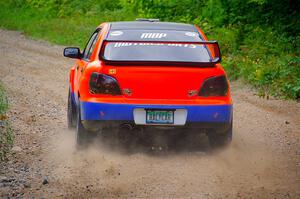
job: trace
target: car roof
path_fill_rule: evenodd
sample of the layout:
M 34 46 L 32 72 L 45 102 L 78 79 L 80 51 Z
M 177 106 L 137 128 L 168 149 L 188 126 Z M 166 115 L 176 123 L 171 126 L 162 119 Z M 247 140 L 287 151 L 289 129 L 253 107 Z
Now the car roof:
M 110 25 L 110 30 L 169 30 L 188 31 L 197 31 L 196 27 L 194 25 L 181 23 L 166 22 L 148 21 L 129 21 L 125 22 L 111 22 Z

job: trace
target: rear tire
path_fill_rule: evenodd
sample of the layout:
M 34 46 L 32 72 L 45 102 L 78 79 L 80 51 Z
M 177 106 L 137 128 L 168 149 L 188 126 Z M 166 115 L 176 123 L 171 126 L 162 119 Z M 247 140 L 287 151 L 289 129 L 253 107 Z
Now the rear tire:
M 229 129 L 223 133 L 213 132 L 208 133 L 208 137 L 210 146 L 214 148 L 221 147 L 223 147 L 231 143 L 232 139 L 232 120 Z
M 81 115 L 80 106 L 76 106 L 78 107 L 76 113 L 77 111 L 76 128 L 76 147 L 79 149 L 83 149 L 87 147 L 92 141 L 96 134 L 96 132 L 91 132 L 85 129 L 83 125 L 82 124 L 81 119 Z
M 69 90 L 68 94 L 68 98 L 67 115 L 67 119 L 68 129 L 74 129 L 76 126 L 76 109 L 73 101 L 71 96 L 70 89 Z

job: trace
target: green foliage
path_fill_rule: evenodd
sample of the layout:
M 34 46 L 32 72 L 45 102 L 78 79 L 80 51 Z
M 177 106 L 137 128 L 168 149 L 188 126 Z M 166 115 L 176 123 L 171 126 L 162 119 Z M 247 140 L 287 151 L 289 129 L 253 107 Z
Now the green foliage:
M 3 92 L 5 92 L 3 87 L 0 83 L 0 115 L 4 115 L 8 109 L 8 104 L 7 99 L 4 94 L 6 94 Z
M 9 123 L 7 119 L 6 112 L 8 109 L 8 104 L 5 94 L 3 86 L 0 83 L 0 162 L 4 160 L 5 160 L 13 143 L 13 134 Z
M 108 21 L 125 20 L 131 20 L 130 15 L 119 8 L 119 4 L 114 4 L 114 1 L 102 0 L 97 0 L 100 2 L 99 6 L 93 6 L 93 1 L 85 1 L 73 0 L 75 1 L 64 0 L 60 1 L 56 0 L 10 0 L 10 2 L 0 2 L 0 27 L 12 29 L 20 30 L 34 38 L 44 39 L 54 43 L 65 45 L 75 45 L 83 48 L 92 31 L 102 22 Z M 105 2 L 110 2 L 106 4 L 111 6 L 109 7 L 102 6 L 102 9 L 98 8 L 102 5 L 105 5 Z
M 247 58 L 242 62 L 241 71 L 241 75 L 251 83 L 257 87 L 262 95 L 287 96 L 285 97 L 295 99 L 300 97 L 299 87 L 300 73 L 299 50 L 297 52 L 291 43 L 295 42 L 293 37 L 287 37 L 286 35 L 277 33 L 271 28 L 258 27 L 248 30 L 252 33 L 247 35 L 244 40 L 244 47 L 238 56 Z
M 204 9 L 203 10 L 203 15 L 206 19 L 210 19 L 211 22 L 216 26 L 222 26 L 224 23 L 226 19 L 226 12 L 223 5 L 221 0 L 208 0 Z
M 150 18 L 158 18 L 161 20 L 166 21 L 189 22 L 193 21 L 199 17 L 202 17 L 200 12 L 201 8 L 205 5 L 205 2 L 200 0 L 162 0 L 121 0 L 121 4 L 124 9 L 130 12 L 137 13 L 137 17 Z
M 84 1 L 78 0 L 11 0 L 0 2 L 0 27 L 21 30 L 35 38 L 42 38 L 58 44 L 84 46 L 87 39 L 96 26 L 105 21 L 112 21 L 133 20 L 138 17 L 151 18 L 158 18 L 163 21 L 171 21 L 193 23 L 201 27 L 210 39 L 219 41 L 223 55 L 223 65 L 231 79 L 243 78 L 258 89 L 262 96 L 272 95 L 280 97 L 296 99 L 300 99 L 300 66 L 299 59 L 300 5 L 297 0 L 284 1 L 280 0 L 164 0 L 88 0 Z

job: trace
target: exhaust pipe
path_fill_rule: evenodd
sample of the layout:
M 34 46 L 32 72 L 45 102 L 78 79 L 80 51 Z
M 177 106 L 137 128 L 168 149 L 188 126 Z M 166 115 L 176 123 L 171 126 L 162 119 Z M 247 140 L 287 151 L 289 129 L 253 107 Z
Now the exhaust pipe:
M 130 131 L 134 129 L 134 126 L 132 124 L 126 123 L 124 124 L 123 125 L 122 123 L 121 128 L 125 130 L 130 130 Z

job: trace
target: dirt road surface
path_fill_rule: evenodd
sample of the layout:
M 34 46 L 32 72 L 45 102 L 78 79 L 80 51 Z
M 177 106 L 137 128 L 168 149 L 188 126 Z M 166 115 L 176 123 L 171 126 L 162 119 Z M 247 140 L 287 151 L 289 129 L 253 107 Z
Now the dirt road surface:
M 234 104 L 234 136 L 232 144 L 227 148 L 220 150 L 211 150 L 207 143 L 206 136 L 202 137 L 201 147 L 197 150 L 191 150 L 189 141 L 179 150 L 166 150 L 150 153 L 142 149 L 142 144 L 135 143 L 128 151 L 114 143 L 107 144 L 102 141 L 97 142 L 95 147 L 84 151 L 76 151 L 74 133 L 67 130 L 66 126 L 66 109 L 68 82 L 68 70 L 74 61 L 63 57 L 62 53 L 63 47 L 51 45 L 45 42 L 31 40 L 17 32 L 0 30 L 0 78 L 6 87 L 11 107 L 9 114 L 15 134 L 14 152 L 5 163 L 0 163 L 0 197 L 23 198 L 157 198 L 300 198 L 300 103 L 273 99 L 267 100 L 257 97 L 251 89 L 236 81 L 232 85 Z

